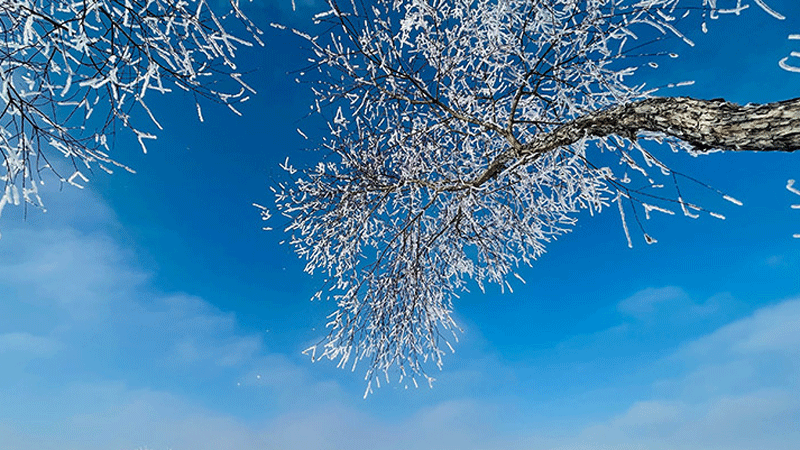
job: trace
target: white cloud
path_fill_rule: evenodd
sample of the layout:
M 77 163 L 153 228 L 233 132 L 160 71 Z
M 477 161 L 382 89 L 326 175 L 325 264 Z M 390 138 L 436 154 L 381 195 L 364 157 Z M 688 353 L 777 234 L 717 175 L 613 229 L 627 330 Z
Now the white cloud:
M 659 288 L 647 288 L 636 293 L 618 303 L 617 307 L 620 312 L 636 317 L 643 317 L 654 313 L 658 308 L 667 303 L 676 302 L 684 302 L 688 300 L 688 294 L 679 287 L 670 286 Z
M 793 391 L 786 389 L 764 389 L 737 396 L 724 395 L 698 403 L 693 403 L 676 400 L 656 400 L 636 403 L 624 413 L 605 422 L 588 427 L 581 432 L 578 441 L 584 444 L 599 443 L 615 448 L 645 448 L 653 450 L 682 449 L 688 450 L 715 449 L 743 450 L 748 449 L 792 449 L 797 447 L 800 437 L 796 424 L 800 417 L 800 399 Z
M 798 349 L 800 345 L 800 298 L 765 308 L 685 344 L 656 364 L 670 368 L 671 377 L 651 381 L 652 395 L 632 399 L 629 406 L 591 424 L 576 410 L 565 428 L 534 434 L 506 427 L 520 418 L 512 413 L 515 399 L 475 400 L 486 391 L 487 372 L 516 387 L 528 382 L 496 358 L 478 354 L 472 365 L 440 373 L 443 382 L 465 387 L 461 390 L 440 387 L 412 392 L 418 404 L 398 413 L 391 402 L 411 398 L 380 393 L 364 403 L 356 391 L 342 386 L 324 367 L 309 367 L 267 347 L 263 334 L 242 329 L 235 315 L 188 293 L 162 293 L 128 251 L 102 230 L 119 225 L 96 197 L 83 202 L 95 215 L 76 227 L 59 220 L 8 227 L 0 245 L 0 288 L 6 295 L 0 313 L 11 314 L 26 304 L 35 313 L 0 325 L 0 365 L 19 352 L 46 358 L 17 371 L 31 379 L 0 386 L 0 443 L 12 450 L 120 450 L 303 449 L 329 450 L 358 448 L 395 449 L 417 448 L 456 449 L 562 449 L 733 450 L 796 448 L 800 438 L 796 423 L 800 422 Z M 660 317 L 681 312 L 702 317 L 716 313 L 731 300 L 723 294 L 697 303 L 678 287 L 644 290 L 619 303 L 619 310 L 634 317 Z M 635 323 L 621 325 L 573 342 L 573 347 L 590 348 L 591 356 L 576 355 L 581 362 L 600 357 L 597 350 L 625 340 Z M 393 411 L 388 415 L 376 406 L 384 403 Z
M 0 334 L 0 353 L 13 352 L 20 352 L 34 357 L 51 355 L 59 349 L 60 345 L 57 341 L 47 337 L 34 335 L 26 332 L 12 332 L 8 333 Z
M 684 323 L 692 321 L 701 320 L 720 315 L 729 315 L 740 310 L 742 305 L 726 293 L 718 293 L 701 302 L 696 301 L 682 288 L 674 286 L 666 286 L 658 288 L 646 288 L 621 301 L 617 305 L 617 310 L 623 314 L 645 322 L 655 322 Z
M 680 374 L 671 378 L 654 381 L 653 388 L 658 397 L 636 402 L 620 414 L 585 428 L 574 442 L 575 448 L 607 448 L 632 449 L 637 448 L 682 450 L 711 449 L 745 450 L 754 449 L 794 449 L 800 441 L 800 371 L 800 361 L 797 357 L 800 346 L 800 299 L 790 299 L 775 305 L 762 308 L 745 318 L 733 322 L 682 346 L 660 363 L 680 368 Z
M 800 355 L 800 299 L 785 301 L 781 303 L 759 309 L 753 315 L 725 326 L 711 334 L 688 345 L 679 352 L 678 357 L 708 357 L 722 353 L 731 353 L 750 354 L 766 352 L 775 352 Z
M 27 294 L 19 300 L 29 303 L 35 303 L 41 306 L 56 305 L 76 318 L 97 320 L 108 313 L 109 303 L 117 301 L 120 297 L 129 296 L 134 289 L 146 280 L 146 275 L 126 263 L 126 254 L 107 236 L 100 234 L 85 234 L 72 229 L 43 230 L 27 229 L 8 234 L 0 244 L 0 254 L 14 255 L 13 259 L 5 256 L 0 262 L 0 271 L 3 275 L 0 285 L 11 285 Z
M 108 449 L 133 450 L 139 448 L 146 448 L 154 450 L 207 450 L 227 448 L 248 450 L 269 447 L 267 438 L 259 435 L 258 429 L 227 414 L 216 412 L 180 396 L 167 392 L 148 389 L 134 389 L 120 382 L 99 382 L 90 384 L 77 384 L 64 387 L 63 391 L 49 402 L 62 402 L 61 412 L 43 428 L 31 430 L 27 427 L 19 427 L 15 430 L 7 429 L 6 434 L 15 437 L 17 442 L 24 442 L 28 444 L 14 449 L 61 450 L 93 450 Z
M 76 227 L 59 220 L 13 224 L 0 242 L 0 288 L 15 293 L 4 300 L 9 312 L 28 304 L 37 314 L 16 321 L 14 330 L 0 328 L 0 364 L 13 351 L 53 357 L 47 364 L 24 367 L 11 376 L 43 381 L 45 386 L 15 378 L 0 390 L 5 405 L 0 413 L 0 440 L 12 450 L 94 450 L 147 448 L 157 450 L 265 449 L 349 449 L 355 446 L 402 449 L 434 446 L 440 450 L 480 447 L 494 439 L 491 424 L 498 421 L 486 405 L 470 400 L 434 401 L 416 411 L 387 420 L 371 412 L 357 392 L 346 391 L 317 364 L 313 372 L 284 354 L 268 352 L 263 334 L 242 330 L 234 312 L 224 311 L 201 298 L 185 293 L 162 293 L 154 285 L 151 274 L 136 263 L 136 258 L 103 230 L 119 225 L 97 198 L 80 192 L 85 208 L 100 212 Z M 479 376 L 465 368 L 465 382 L 477 386 Z M 34 417 L 38 426 L 26 426 Z M 352 373 L 336 371 L 352 379 Z M 456 369 L 447 375 L 458 378 Z
M 4 443 L 18 444 L 10 449 L 63 450 L 106 450 L 110 448 L 125 450 L 144 448 L 152 450 L 213 450 L 224 449 L 247 450 L 279 449 L 284 450 L 349 450 L 355 448 L 373 448 L 383 450 L 401 450 L 411 448 L 432 448 L 443 450 L 514 448 L 497 429 L 499 408 L 471 400 L 456 400 L 441 402 L 401 418 L 388 419 L 363 411 L 359 407 L 321 397 L 301 408 L 288 408 L 279 414 L 260 419 L 246 420 L 231 414 L 208 408 L 197 402 L 170 392 L 133 388 L 120 381 L 69 385 L 58 396 L 47 399 L 48 405 L 60 404 L 62 412 L 45 426 L 36 429 L 8 424 L 0 428 L 0 438 L 9 438 Z M 299 398 L 311 394 L 300 390 L 295 392 Z
M 109 236 L 108 231 L 121 228 L 113 212 L 90 191 L 66 187 L 63 192 L 56 192 L 58 184 L 50 180 L 40 190 L 48 199 L 48 212 L 30 208 L 24 221 L 21 216 L 22 208 L 12 208 L 13 214 L 5 215 L 0 223 L 3 233 L 0 243 L 0 289 L 20 293 L 7 301 L 23 304 L 50 311 L 54 307 L 77 320 L 100 320 L 108 314 L 108 305 L 121 297 L 128 297 L 148 281 L 148 274 L 131 263 L 134 254 L 122 247 Z

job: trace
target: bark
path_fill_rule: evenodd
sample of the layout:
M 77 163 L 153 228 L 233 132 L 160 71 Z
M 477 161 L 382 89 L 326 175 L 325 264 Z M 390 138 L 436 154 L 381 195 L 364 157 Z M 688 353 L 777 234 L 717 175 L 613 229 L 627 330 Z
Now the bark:
M 570 145 L 587 136 L 602 137 L 612 135 L 618 135 L 634 140 L 641 131 L 659 132 L 685 141 L 701 152 L 716 149 L 735 151 L 775 151 L 792 152 L 800 149 L 800 98 L 765 104 L 736 105 L 722 99 L 702 100 L 683 97 L 668 98 L 653 98 L 618 106 L 586 115 L 563 125 L 548 133 L 538 136 L 531 142 L 512 147 L 494 160 L 483 174 L 474 181 L 473 186 L 479 186 L 497 175 L 514 159 L 540 155 L 560 147 Z

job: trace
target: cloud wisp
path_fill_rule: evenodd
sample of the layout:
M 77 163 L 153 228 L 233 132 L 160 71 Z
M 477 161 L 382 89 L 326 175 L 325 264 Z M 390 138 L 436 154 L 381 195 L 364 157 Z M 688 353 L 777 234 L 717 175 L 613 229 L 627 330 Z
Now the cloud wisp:
M 562 421 L 561 428 L 545 429 L 514 415 L 515 407 L 535 401 L 514 394 L 528 382 L 519 367 L 502 361 L 491 347 L 473 367 L 451 368 L 440 377 L 455 383 L 437 398 L 420 390 L 416 397 L 380 393 L 375 400 L 361 401 L 361 385 L 351 388 L 341 381 L 353 375 L 349 372 L 312 371 L 291 353 L 270 347 L 262 332 L 244 329 L 236 315 L 189 293 L 159 291 L 151 274 L 108 230 L 120 226 L 109 209 L 88 191 L 61 195 L 69 203 L 78 195 L 91 212 L 72 224 L 65 219 L 5 224 L 0 254 L 0 364 L 9 369 L 1 373 L 0 443 L 12 450 L 65 450 L 138 449 L 207 450 L 223 448 L 250 450 L 269 448 L 330 450 L 369 447 L 382 450 L 411 448 L 464 449 L 562 449 L 735 450 L 796 448 L 800 433 L 795 424 L 800 423 L 800 298 L 770 304 L 682 343 L 665 357 L 645 362 L 654 368 L 645 374 L 649 393 L 628 392 L 623 409 L 590 417 L 578 409 Z M 634 319 L 635 325 L 615 327 L 591 339 L 574 340 L 567 346 L 624 346 L 630 340 L 629 327 L 644 327 L 665 317 L 713 317 L 730 306 L 731 299 L 722 294 L 698 303 L 679 287 L 644 289 L 616 305 L 622 319 Z M 499 379 L 509 386 L 496 396 L 481 395 L 481 386 Z M 381 408 L 399 399 L 410 403 L 424 397 L 417 405 L 388 415 Z M 524 405 L 546 417 L 546 405 Z M 621 365 L 608 367 L 608 372 L 623 376 Z M 566 347 L 556 345 L 553 358 Z M 560 401 L 556 391 L 550 401 Z M 539 383 L 539 390 L 553 388 Z

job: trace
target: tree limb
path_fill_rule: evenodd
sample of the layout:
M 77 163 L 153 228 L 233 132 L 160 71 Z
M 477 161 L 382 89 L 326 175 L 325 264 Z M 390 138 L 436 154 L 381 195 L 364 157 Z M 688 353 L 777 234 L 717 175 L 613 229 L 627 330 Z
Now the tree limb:
M 736 105 L 721 99 L 703 100 L 684 97 L 667 97 L 646 99 L 589 114 L 562 125 L 551 132 L 539 135 L 531 142 L 510 148 L 495 158 L 483 174 L 472 183 L 476 187 L 497 176 L 512 160 L 523 157 L 534 158 L 551 150 L 572 144 L 587 136 L 602 137 L 616 134 L 634 140 L 640 132 L 659 132 L 685 141 L 701 152 L 717 149 L 736 151 L 777 151 L 792 152 L 800 149 L 800 98 L 765 104 Z

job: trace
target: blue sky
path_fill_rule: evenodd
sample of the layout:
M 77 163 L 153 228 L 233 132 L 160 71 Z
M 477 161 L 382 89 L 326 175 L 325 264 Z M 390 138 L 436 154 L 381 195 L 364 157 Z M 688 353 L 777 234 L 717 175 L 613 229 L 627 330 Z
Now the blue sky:
M 165 130 L 142 156 L 136 141 L 118 142 L 115 155 L 138 173 L 96 174 L 84 190 L 48 183 L 43 190 L 48 211 L 5 209 L 0 231 L 0 450 L 13 450 L 385 449 L 791 449 L 800 446 L 800 245 L 800 212 L 789 207 L 800 200 L 784 188 L 789 178 L 800 179 L 800 155 L 762 154 L 664 155 L 675 168 L 721 189 L 745 203 L 741 208 L 698 190 L 694 200 L 727 216 L 727 220 L 655 216 L 645 224 L 658 243 L 650 246 L 634 233 L 634 249 L 628 249 L 616 210 L 581 218 L 575 230 L 552 244 L 534 267 L 521 269 L 527 284 L 515 283 L 513 295 L 494 288 L 461 297 L 454 316 L 465 331 L 432 388 L 404 389 L 390 383 L 363 400 L 363 373 L 337 369 L 327 362 L 312 363 L 299 353 L 321 336 L 325 317 L 335 305 L 308 301 L 320 281 L 301 272 L 303 265 L 281 241 L 280 231 L 265 232 L 253 203 L 270 204 L 269 183 L 282 176 L 278 165 L 287 155 L 298 165 L 314 159 L 295 127 L 317 138 L 323 128 L 305 116 L 311 96 L 286 73 L 304 65 L 300 39 L 265 26 L 266 47 L 243 51 L 240 58 L 259 94 L 243 107 L 243 118 L 207 105 L 200 125 L 189 98 L 169 98 L 154 107 Z M 739 17 L 712 22 L 707 36 L 696 33 L 694 49 L 677 44 L 682 57 L 656 71 L 639 74 L 650 86 L 695 79 L 694 86 L 664 90 L 662 95 L 689 95 L 741 102 L 766 102 L 800 96 L 800 75 L 779 70 L 777 62 L 800 44 L 785 38 L 800 31 L 800 5 L 792 0 L 769 2 L 788 18 L 779 22 L 752 8 Z M 251 18 L 264 25 L 274 21 L 302 27 L 321 6 L 283 1 L 249 5 Z

